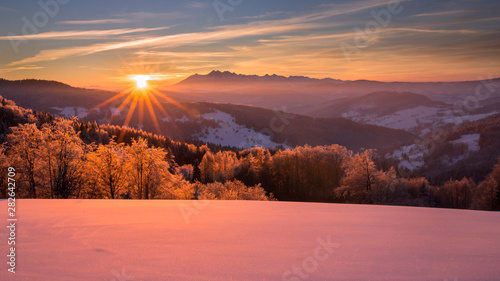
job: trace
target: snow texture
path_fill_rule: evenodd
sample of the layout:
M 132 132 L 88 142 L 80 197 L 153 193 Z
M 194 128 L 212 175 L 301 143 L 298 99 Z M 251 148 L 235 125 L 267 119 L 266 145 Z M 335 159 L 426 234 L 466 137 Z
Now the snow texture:
M 75 116 L 76 116 L 80 119 L 82 119 L 88 116 L 88 111 L 86 108 L 82 107 L 78 107 L 74 106 L 76 107 L 63 107 L 65 108 L 51 107 L 54 109 L 60 111 L 58 114 L 60 117 L 64 117 L 69 118 Z
M 479 142 L 480 134 L 476 133 L 477 134 L 469 134 L 463 135 L 458 139 L 450 142 L 453 143 L 466 143 L 468 146 L 469 151 L 476 151 L 480 150 Z
M 231 201 L 76 200 L 17 200 L 18 223 L 16 242 L 17 265 L 15 274 L 8 273 L 6 264 L 7 242 L 7 227 L 0 228 L 0 248 L 4 261 L 0 275 L 0 280 L 116 280 L 362 280 L 440 280 L 497 280 L 500 275 L 500 239 L 500 213 L 463 210 L 377 206 L 277 202 Z M 0 202 L 1 218 L 6 224 L 7 203 L 4 199 Z
M 458 115 L 452 110 L 447 108 L 439 107 L 418 106 L 413 108 L 398 111 L 388 115 L 372 114 L 365 114 L 361 111 L 353 110 L 346 113 L 342 114 L 343 117 L 358 122 L 396 129 L 401 129 L 416 133 L 422 136 L 430 132 L 430 128 L 435 128 L 449 124 L 458 125 L 467 122 L 477 121 L 498 113 L 497 111 L 481 114 Z
M 221 111 L 217 110 L 211 113 L 202 114 L 201 117 L 207 120 L 214 120 L 219 124 L 220 128 L 205 128 L 198 137 L 201 140 L 205 142 L 217 143 L 222 145 L 233 146 L 241 148 L 249 148 L 256 147 L 273 148 L 281 144 L 273 142 L 270 138 L 270 136 L 262 134 L 235 122 L 235 118 L 231 115 Z

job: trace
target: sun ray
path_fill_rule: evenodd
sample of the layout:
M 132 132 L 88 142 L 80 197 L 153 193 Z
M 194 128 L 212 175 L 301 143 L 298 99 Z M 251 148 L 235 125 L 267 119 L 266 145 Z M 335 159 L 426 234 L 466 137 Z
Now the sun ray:
M 89 110 L 89 112 L 95 110 L 104 106 L 126 95 L 130 94 L 133 88 L 130 88 L 125 91 L 124 91 L 113 97 L 108 99 L 101 103 L 93 107 Z
M 153 102 L 159 109 L 161 112 L 162 113 L 163 113 L 165 117 L 169 117 L 169 115 L 158 100 L 155 96 L 156 95 L 150 95 L 150 98 Z
M 152 93 L 153 93 L 161 97 L 170 103 L 174 104 L 177 107 L 187 112 L 189 112 L 189 109 L 188 109 L 181 104 L 171 98 L 167 96 L 155 89 L 151 89 Z
M 124 126 L 126 126 L 128 127 L 133 115 L 138 102 L 138 98 L 139 97 L 135 96 L 130 106 L 130 108 L 127 114 L 124 124 Z
M 139 116 L 139 124 L 144 124 L 144 101 L 145 97 L 142 95 L 137 97 L 140 99 L 138 100 L 139 106 L 138 104 Z
M 124 107 L 126 107 L 130 100 L 131 100 L 135 97 L 131 95 L 129 95 L 119 106 L 111 115 L 108 120 L 108 123 L 112 123 L 111 122 L 114 116 L 121 115 L 121 111 L 122 111 Z
M 154 110 L 152 103 L 151 105 L 151 100 L 147 97 L 144 99 L 149 112 L 152 119 L 154 125 L 157 131 L 157 133 L 161 135 L 161 130 L 156 116 Z
M 137 104 L 137 98 L 139 97 L 134 97 L 133 101 L 131 103 L 130 108 L 127 115 L 123 126 L 128 127 L 130 121 L 132 117 L 135 110 L 135 108 Z M 122 130 L 119 137 L 118 138 L 117 142 L 119 143 L 119 142 L 123 141 L 124 136 L 125 134 L 125 130 Z
M 159 117 L 165 117 L 173 120 L 166 108 L 164 103 L 169 103 L 190 114 L 189 110 L 184 106 L 156 89 L 157 81 L 162 80 L 170 76 L 158 72 L 159 66 L 153 63 L 145 63 L 142 57 L 137 58 L 130 63 L 128 63 L 120 57 L 123 65 L 118 71 L 121 75 L 115 79 L 126 80 L 135 84 L 131 87 L 90 109 L 95 110 L 103 107 L 107 107 L 115 103 L 119 104 L 117 109 L 111 113 L 107 121 L 110 124 L 117 123 L 116 116 L 120 116 L 121 121 L 125 112 L 123 126 L 139 128 L 146 130 L 150 130 L 154 127 L 158 134 L 162 134 L 162 123 Z M 122 141 L 126 131 L 122 131 L 117 141 Z M 175 129 L 179 126 L 173 121 L 169 126 Z M 149 113 L 144 113 L 146 109 Z

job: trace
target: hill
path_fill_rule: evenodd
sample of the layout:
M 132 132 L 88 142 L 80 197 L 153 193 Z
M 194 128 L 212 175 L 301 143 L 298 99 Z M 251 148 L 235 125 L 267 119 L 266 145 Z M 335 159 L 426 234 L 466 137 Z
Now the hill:
M 273 147 L 281 145 L 287 147 L 294 147 L 308 144 L 312 146 L 334 144 L 339 144 L 353 150 L 358 150 L 362 148 L 377 148 L 386 147 L 414 140 L 416 136 L 401 130 L 397 130 L 370 125 L 361 124 L 342 118 L 314 118 L 307 116 L 288 113 L 250 106 L 216 103 L 200 102 L 202 103 L 181 103 L 182 107 L 189 110 L 179 110 L 174 104 L 165 104 L 165 108 L 171 115 L 164 123 L 166 133 L 179 131 L 186 136 L 212 142 L 239 147 L 249 148 L 257 145 L 267 147 Z
M 380 116 L 393 114 L 398 111 L 416 107 L 418 106 L 435 107 L 442 107 L 446 105 L 445 103 L 431 100 L 426 96 L 409 92 L 385 92 L 375 92 L 355 98 L 347 98 L 341 99 L 324 106 L 320 109 L 309 113 L 308 115 L 319 117 L 338 117 L 352 115 L 350 116 L 376 115 Z
M 90 108 L 112 97 L 116 94 L 112 92 L 92 89 L 76 88 L 60 82 L 54 81 L 39 80 L 31 79 L 9 81 L 11 80 L 0 79 L 0 95 L 7 99 L 15 101 L 20 106 L 40 111 L 45 111 L 53 113 L 58 113 L 59 109 L 78 107 L 83 108 Z
M 398 159 L 403 168 L 407 168 L 412 171 L 413 175 L 424 176 L 433 184 L 439 185 L 450 179 L 459 180 L 465 177 L 469 177 L 477 182 L 481 181 L 484 177 L 492 171 L 495 164 L 500 158 L 500 114 L 485 119 L 464 124 L 432 136 L 421 139 L 415 144 L 407 145 L 397 149 L 390 153 L 390 157 L 394 157 Z
M 496 280 L 499 275 L 500 245 L 497 238 L 500 231 L 500 213 L 444 209 L 326 204 L 232 201 L 70 200 L 19 200 L 22 230 L 17 232 L 19 263 L 15 280 L 264 280 L 301 280 L 300 274 L 310 280 L 442 280 Z M 12 275 L 5 269 L 0 272 L 0 280 L 11 280 Z M 8 201 L 2 200 L 0 206 L 6 210 Z M 7 212 L 2 212 L 0 218 L 5 221 Z
M 199 143 L 208 143 L 245 148 L 257 146 L 270 147 L 293 147 L 307 144 L 312 145 L 340 144 L 354 150 L 362 148 L 377 148 L 395 145 L 413 140 L 414 136 L 406 132 L 357 123 L 340 118 L 330 119 L 320 119 L 299 115 L 287 115 L 279 111 L 241 105 L 200 103 L 182 103 L 181 109 L 171 103 L 164 104 L 168 117 L 156 110 L 161 132 L 165 136 L 178 140 Z M 46 111 L 60 117 L 68 117 L 76 116 L 84 122 L 96 122 L 100 124 L 123 125 L 130 107 L 126 107 L 117 114 L 116 109 L 127 96 L 115 100 L 111 103 L 92 111 L 94 107 L 115 95 L 115 93 L 96 90 L 76 88 L 55 81 L 27 80 L 14 81 L 0 80 L 0 93 L 5 93 L 5 98 L 11 99 L 21 106 L 39 111 Z M 146 114 L 142 123 L 137 111 L 129 122 L 131 127 L 153 133 L 159 133 L 151 117 Z

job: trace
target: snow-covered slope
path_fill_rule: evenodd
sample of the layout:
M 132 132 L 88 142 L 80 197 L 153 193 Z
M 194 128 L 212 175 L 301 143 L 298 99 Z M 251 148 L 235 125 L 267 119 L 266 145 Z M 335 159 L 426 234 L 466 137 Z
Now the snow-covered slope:
M 315 280 L 498 280 L 500 256 L 500 213 L 458 210 L 400 207 L 274 202 L 219 201 L 41 200 L 17 200 L 18 225 L 16 240 L 17 265 L 15 274 L 8 273 L 6 264 L 7 242 L 7 227 L 0 228 L 0 248 L 4 263 L 0 272 L 0 280 L 65 280 Z M 6 223 L 7 203 L 2 200 L 0 218 Z
M 411 108 L 402 110 L 389 114 L 375 114 L 367 115 L 362 112 L 354 111 L 350 111 L 342 114 L 342 117 L 358 122 L 396 129 L 402 129 L 422 136 L 432 131 L 432 129 L 441 127 L 447 125 L 459 125 L 466 122 L 470 122 L 480 120 L 496 114 L 499 112 L 495 111 L 479 114 L 457 115 L 452 109 L 445 107 L 418 106 Z
M 64 117 L 69 118 L 75 116 L 79 118 L 79 119 L 83 119 L 87 117 L 88 115 L 88 109 L 87 109 L 83 107 L 78 107 L 74 106 L 76 107 L 69 107 L 61 108 L 57 107 L 53 107 L 51 108 L 59 112 L 56 114 L 61 117 Z
M 269 136 L 259 133 L 252 129 L 236 123 L 235 118 L 231 115 L 218 110 L 213 112 L 200 115 L 203 119 L 216 121 L 220 126 L 220 128 L 207 128 L 196 137 L 205 142 L 217 143 L 222 145 L 231 146 L 242 148 L 262 147 L 269 148 L 273 148 L 283 144 L 272 142 Z

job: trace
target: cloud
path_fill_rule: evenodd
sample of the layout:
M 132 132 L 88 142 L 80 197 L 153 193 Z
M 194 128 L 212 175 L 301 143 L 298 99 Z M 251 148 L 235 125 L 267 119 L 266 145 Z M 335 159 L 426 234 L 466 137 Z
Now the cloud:
M 33 57 L 25 58 L 21 60 L 13 62 L 9 65 L 16 65 L 54 60 L 71 56 L 76 56 L 87 55 L 111 50 L 122 49 L 127 49 L 143 47 L 160 47 L 164 48 L 171 47 L 177 47 L 187 45 L 205 45 L 226 40 L 260 35 L 264 35 L 310 29 L 313 28 L 324 27 L 324 25 L 318 24 L 308 24 L 304 23 L 298 24 L 292 24 L 288 21 L 284 22 L 278 21 L 273 25 L 258 23 L 212 28 L 215 30 L 203 32 L 185 33 L 171 35 L 151 37 L 144 39 L 128 41 L 116 43 L 104 43 L 85 46 L 73 47 L 58 49 L 43 50 Z
M 134 21 L 130 19 L 119 18 L 121 19 L 108 19 L 88 20 L 79 20 L 69 21 L 65 21 L 57 22 L 60 24 L 79 25 L 90 25 L 105 24 L 122 23 L 126 23 Z
M 273 17 L 274 16 L 284 14 L 288 14 L 287 12 L 277 11 L 275 12 L 269 12 L 264 14 L 253 16 L 246 16 L 241 18 L 248 19 L 257 19 Z
M 208 7 L 208 4 L 204 2 L 192 2 L 188 4 L 187 3 L 187 7 L 192 8 L 197 8 L 199 9 Z
M 412 17 L 419 17 L 436 16 L 443 16 L 447 15 L 460 14 L 466 12 L 464 11 L 456 10 L 458 11 L 445 11 L 441 12 L 425 13 L 420 14 L 412 15 Z
M 45 67 L 35 66 L 19 66 L 21 67 L 6 68 L 0 69 L 0 74 L 2 74 L 15 71 L 24 70 L 33 70 L 42 69 Z
M 450 30 L 446 27 L 450 18 L 443 19 L 433 18 L 431 23 L 422 20 L 410 23 L 398 20 L 400 16 L 394 16 L 390 25 L 381 29 L 366 48 L 362 48 L 360 54 L 355 54 L 351 63 L 347 63 L 338 45 L 342 42 L 351 42 L 355 37 L 354 25 L 364 29 L 366 22 L 351 14 L 363 11 L 364 19 L 369 20 L 370 14 L 365 10 L 387 5 L 387 1 L 366 1 L 336 5 L 324 5 L 314 11 L 278 19 L 255 17 L 247 23 L 240 24 L 205 27 L 199 31 L 165 35 L 159 34 L 133 39 L 117 36 L 106 42 L 82 46 L 43 50 L 37 54 L 11 63 L 10 66 L 16 66 L 54 60 L 74 56 L 83 56 L 113 50 L 134 50 L 127 55 L 149 59 L 155 64 L 162 64 L 162 70 L 185 72 L 195 70 L 201 72 L 211 67 L 216 68 L 238 70 L 243 73 L 273 72 L 291 75 L 299 74 L 328 77 L 333 73 L 349 73 L 360 78 L 388 77 L 389 74 L 399 78 L 399 72 L 411 78 L 415 71 L 422 71 L 430 75 L 455 69 L 460 61 L 471 69 L 479 69 L 478 62 L 490 67 L 492 59 L 486 59 L 489 53 L 498 52 L 498 46 L 492 43 L 497 34 L 486 31 L 476 26 L 458 27 Z M 434 67 L 439 70 L 431 72 L 424 69 Z
M 111 36 L 129 34 L 134 33 L 155 31 L 168 29 L 170 27 L 161 27 L 157 28 L 137 28 L 133 29 L 129 28 L 121 29 L 99 30 L 72 31 L 59 31 L 40 33 L 36 34 L 8 36 L 0 36 L 0 40 L 54 40 L 59 39 L 61 40 L 74 39 L 78 40 L 83 39 L 92 39 Z

